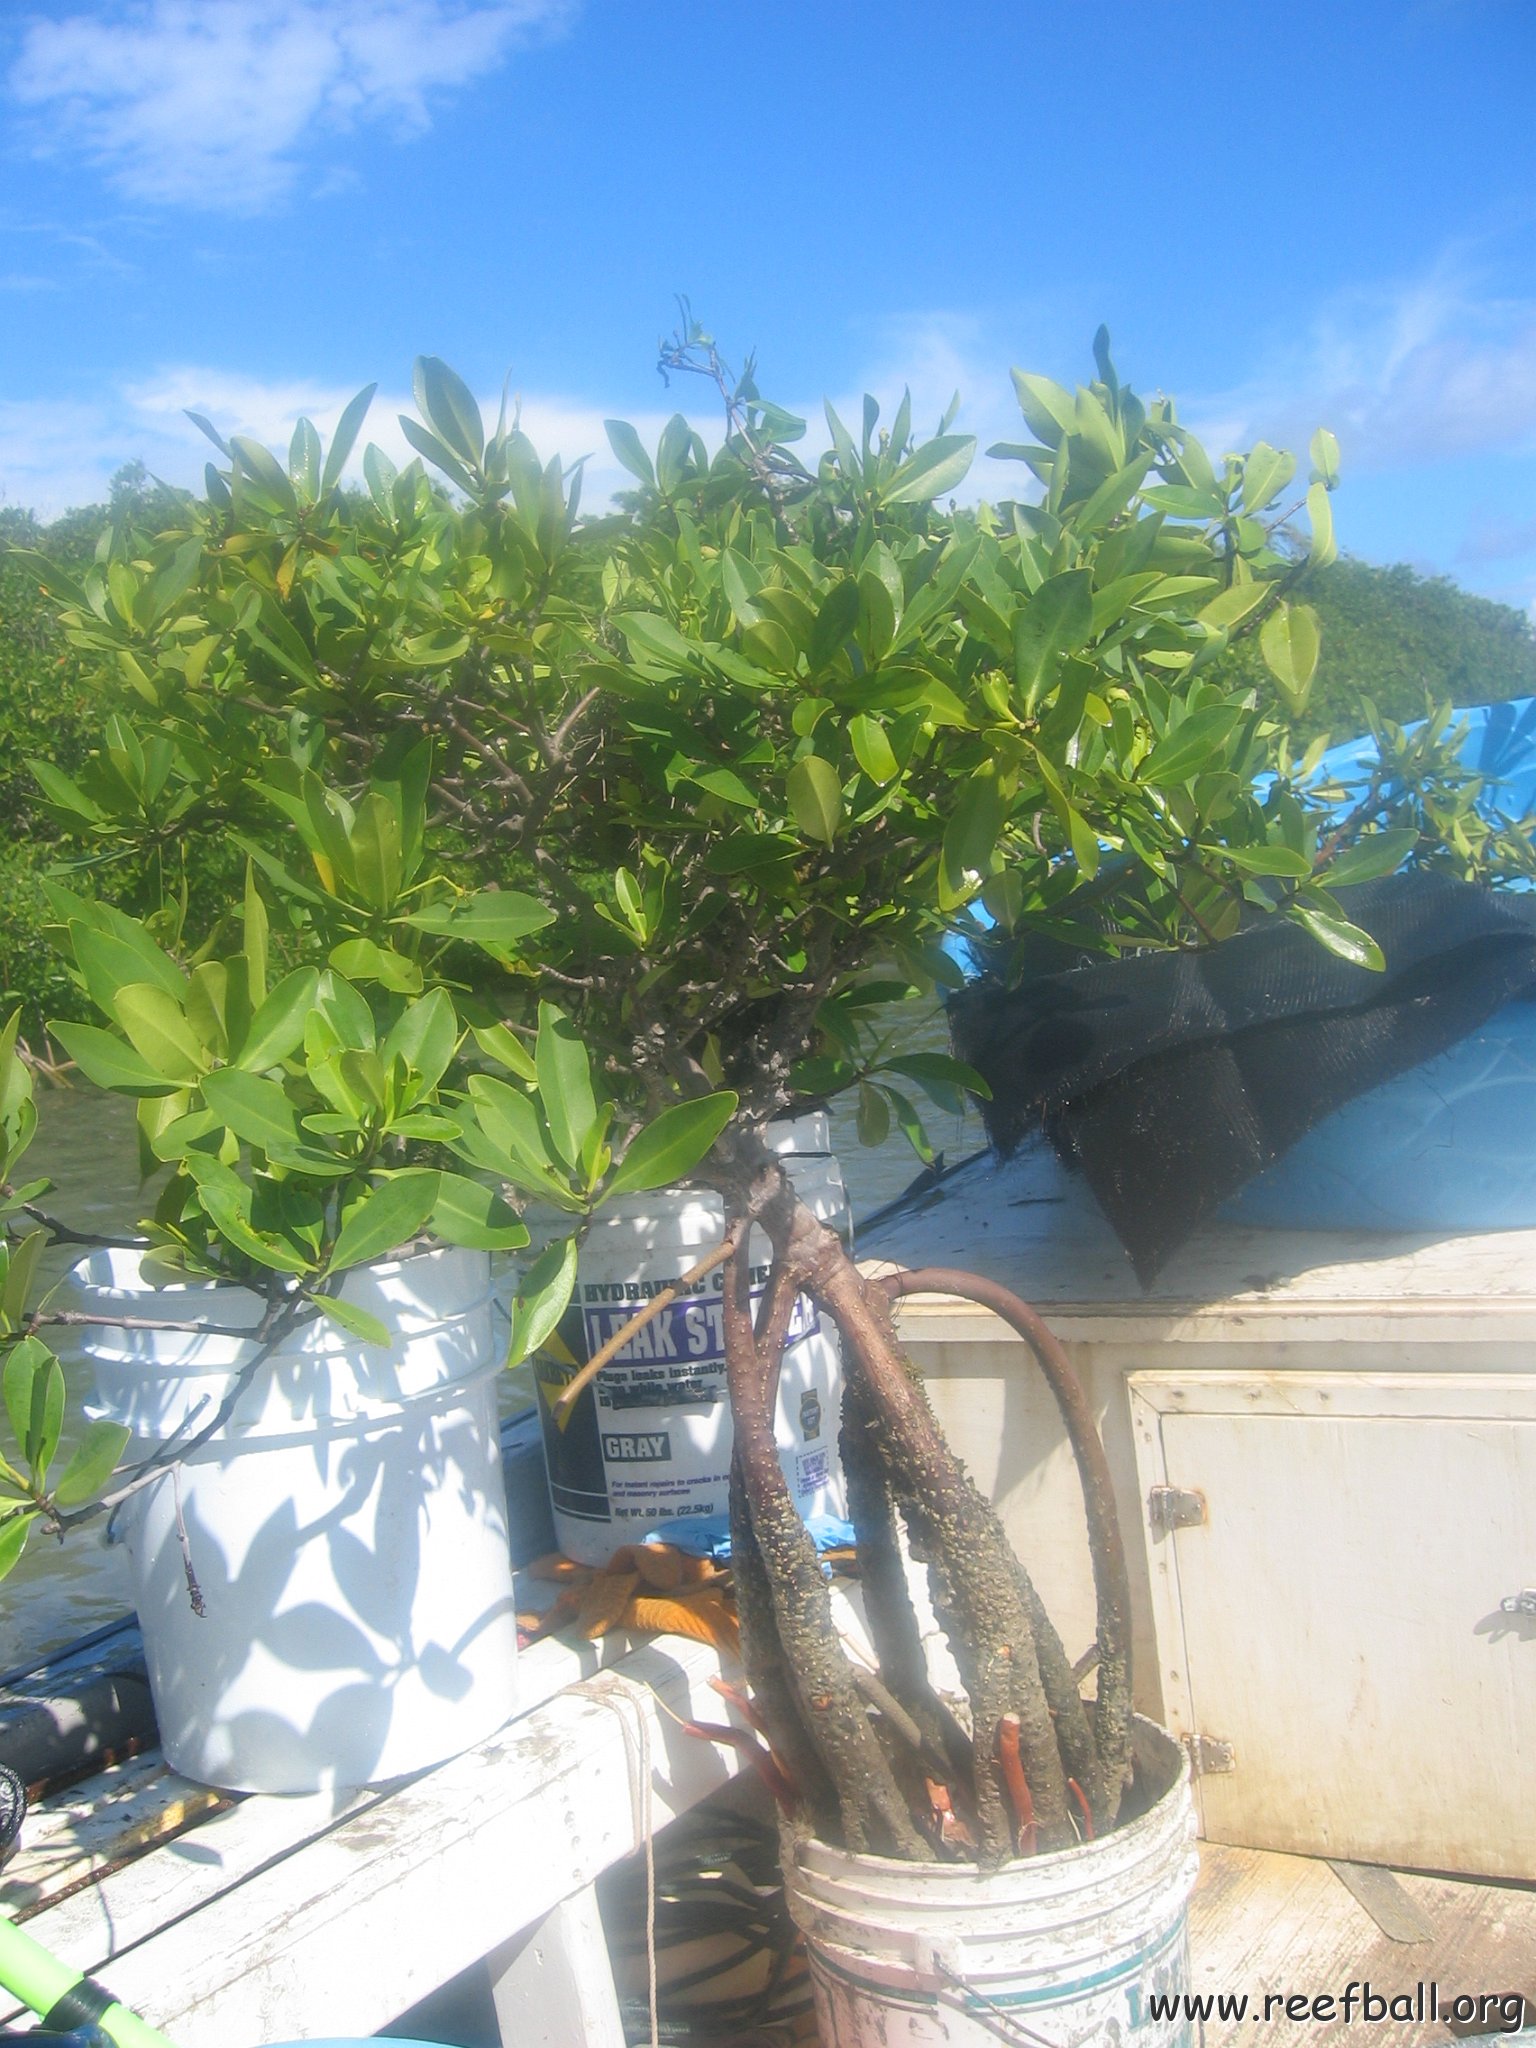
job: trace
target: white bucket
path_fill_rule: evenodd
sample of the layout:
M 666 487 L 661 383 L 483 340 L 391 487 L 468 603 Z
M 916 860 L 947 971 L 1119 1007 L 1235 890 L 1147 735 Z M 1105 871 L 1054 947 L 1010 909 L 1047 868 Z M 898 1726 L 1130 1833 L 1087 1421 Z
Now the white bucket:
M 985 1875 L 970 1865 L 912 1863 L 836 1850 L 816 1840 L 784 1843 L 788 1907 L 807 1940 L 823 2048 L 1041 2048 L 1195 2048 L 1196 2024 L 1153 2017 L 1150 2000 L 1189 1990 L 1187 1906 L 1199 1866 L 1187 1759 L 1167 1733 L 1138 1717 L 1133 1728 L 1138 1783 L 1154 1801 L 1140 1816 L 1090 1844 L 1013 1862 Z
M 303 1325 L 257 1370 L 219 1434 L 128 1499 L 118 1514 L 164 1751 L 179 1773 L 232 1790 L 294 1793 L 379 1782 L 434 1764 L 480 1741 L 510 1716 L 516 1701 L 516 1626 L 498 1433 L 489 1262 L 481 1252 L 445 1248 L 346 1274 L 344 1296 L 397 1333 L 390 1348 L 362 1343 L 323 1318 Z M 84 1348 L 95 1369 L 95 1413 L 128 1425 L 144 1457 L 178 1431 L 189 1437 L 212 1419 L 253 1349 L 247 1339 L 106 1327 L 88 1329 Z M 140 1277 L 136 1253 L 98 1251 L 75 1269 L 74 1281 L 90 1312 L 255 1326 L 264 1305 L 249 1291 L 197 1283 L 154 1289 Z M 206 1609 L 198 1616 L 190 1602 L 178 1516 Z
M 551 1406 L 585 1361 L 653 1295 L 675 1282 L 723 1239 L 722 1200 L 708 1191 L 677 1189 L 619 1198 L 599 1211 L 582 1246 L 573 1305 L 535 1364 L 557 1542 L 566 1555 L 580 1562 L 603 1566 L 617 1547 L 672 1521 L 726 1518 L 732 1441 L 721 1325 L 722 1271 L 718 1268 L 639 1332 L 557 1422 Z M 786 1482 L 802 1516 L 844 1514 L 845 1494 L 838 1450 L 843 1382 L 836 1333 L 804 1296 L 796 1305 L 779 1384 L 775 1431 Z M 767 1140 L 783 1157 L 797 1193 L 817 1217 L 847 1240 L 851 1234 L 842 1173 L 829 1151 L 826 1116 L 813 1115 L 768 1126 Z M 755 1231 L 750 1246 L 754 1300 L 765 1282 L 772 1252 L 764 1234 Z

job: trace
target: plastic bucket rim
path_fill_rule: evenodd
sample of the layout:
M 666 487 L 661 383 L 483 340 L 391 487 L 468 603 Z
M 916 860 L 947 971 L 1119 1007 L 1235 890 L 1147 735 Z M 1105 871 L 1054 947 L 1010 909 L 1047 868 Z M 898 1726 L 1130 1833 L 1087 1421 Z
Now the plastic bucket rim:
M 1169 1783 L 1137 1819 L 1093 1840 L 1031 1857 L 1009 1859 L 990 1872 L 966 1863 L 921 1862 L 844 1850 L 813 1835 L 795 1844 L 794 1867 L 801 1869 L 800 1848 L 811 1848 L 851 1870 L 867 1870 L 872 1876 L 913 1877 L 920 1874 L 944 1881 L 954 1878 L 958 1890 L 960 1883 L 987 1883 L 1005 1878 L 1012 1873 L 1064 1868 L 1073 1863 L 1088 1864 L 1101 1859 L 1109 1846 L 1134 1842 L 1139 1833 L 1151 1834 L 1171 1824 L 1175 1808 L 1169 1803 L 1192 1782 L 1189 1753 L 1165 1727 L 1139 1714 L 1132 1716 L 1133 1729 L 1162 1738 L 1173 1752 L 1178 1764 Z

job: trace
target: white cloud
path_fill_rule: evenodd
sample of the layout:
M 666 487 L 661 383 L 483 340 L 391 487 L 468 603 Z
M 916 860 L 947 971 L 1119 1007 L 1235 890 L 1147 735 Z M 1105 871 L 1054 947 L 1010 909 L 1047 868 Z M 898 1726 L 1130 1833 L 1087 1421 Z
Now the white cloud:
M 1536 445 L 1536 300 L 1500 298 L 1483 289 L 1462 264 L 1448 257 L 1417 278 L 1343 296 L 1321 311 L 1298 345 L 1278 352 L 1249 381 L 1185 409 L 1198 430 L 1216 448 L 1242 447 L 1261 437 L 1302 449 L 1315 425 L 1327 425 L 1338 435 L 1346 471 L 1387 471 L 1467 457 L 1529 453 Z
M 406 136 L 428 127 L 433 96 L 495 70 L 519 42 L 561 29 L 577 0 L 110 0 L 95 10 L 35 21 L 26 30 L 7 81 L 11 101 L 32 116 L 31 145 L 40 156 L 68 149 L 95 161 L 122 192 L 138 201 L 248 214 L 267 208 L 291 190 L 307 154 L 325 137 L 368 123 L 384 123 Z
M 232 371 L 177 365 L 143 380 L 122 382 L 103 397 L 82 402 L 42 401 L 0 402 L 0 504 L 30 509 L 46 520 L 73 506 L 104 501 L 112 473 L 129 460 L 142 460 L 153 474 L 179 486 L 200 488 L 205 463 L 217 453 L 185 415 L 190 409 L 206 416 L 222 435 L 243 434 L 284 453 L 298 417 L 309 416 L 327 441 L 353 389 L 303 380 L 265 380 Z M 597 509 L 633 481 L 611 455 L 602 420 L 618 408 L 602 408 L 556 394 L 531 393 L 521 399 L 521 425 L 545 460 L 558 453 L 567 465 L 586 455 L 583 506 Z M 380 392 L 375 397 L 347 474 L 357 480 L 361 450 L 371 439 L 399 465 L 412 458 L 397 416 L 417 410 L 406 392 Z M 626 412 L 647 445 L 653 448 L 670 410 L 630 411 Z M 488 428 L 496 418 L 500 394 L 480 397 Z

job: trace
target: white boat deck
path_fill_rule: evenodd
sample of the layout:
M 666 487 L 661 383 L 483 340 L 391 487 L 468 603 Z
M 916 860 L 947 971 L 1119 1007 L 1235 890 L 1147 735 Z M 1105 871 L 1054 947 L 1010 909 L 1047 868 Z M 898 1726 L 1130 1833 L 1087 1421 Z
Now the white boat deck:
M 1431 2048 L 1471 2036 L 1508 2034 L 1512 2020 L 1536 2028 L 1536 1886 L 1493 1885 L 1202 1843 L 1200 1878 L 1191 1908 L 1191 1993 L 1215 1999 L 1247 1996 L 1245 2014 L 1213 2012 L 1204 2022 L 1204 2048 L 1261 2042 L 1268 2048 Z M 1367 2019 L 1360 2008 L 1367 1990 L 1386 2005 Z M 1352 1984 L 1356 1997 L 1349 2019 L 1343 2018 L 1343 1996 Z M 1478 1999 L 1479 2024 L 1457 1999 Z M 1522 2023 L 1517 1998 L 1528 2001 Z M 1432 1996 L 1443 2018 L 1432 2019 Z
M 87 1970 L 184 2048 L 254 2048 L 258 2042 L 372 2032 L 483 1960 L 488 1970 L 496 2028 L 471 2048 L 622 2048 L 617 2010 L 592 1888 L 595 1878 L 732 1775 L 731 1755 L 682 1731 L 676 1718 L 724 1718 L 709 1681 L 723 1672 L 716 1650 L 674 1637 L 633 1644 L 621 1636 L 593 1646 L 547 1639 L 523 1657 L 525 1712 L 479 1748 L 399 1787 L 333 1797 L 231 1799 L 175 1776 L 155 1749 L 110 1767 L 43 1801 L 29 1821 L 24 1848 L 0 1880 L 0 1910 L 21 1914 L 38 1940 Z M 1438 2045 L 1465 2031 L 1428 2017 L 1431 1984 L 1446 2015 L 1460 1994 L 1487 1994 L 1495 2031 L 1515 1992 L 1536 2003 L 1536 1887 L 1495 1886 L 1206 1844 L 1191 1917 L 1193 1995 L 1248 1998 L 1247 2014 L 1206 2019 L 1205 2048 L 1241 2043 Z M 1424 1995 L 1425 2019 L 1288 2017 L 1280 2001 L 1261 2024 L 1264 1998 L 1340 1998 L 1350 1983 L 1389 1999 Z M 24 2017 L 0 2000 L 0 2024 Z

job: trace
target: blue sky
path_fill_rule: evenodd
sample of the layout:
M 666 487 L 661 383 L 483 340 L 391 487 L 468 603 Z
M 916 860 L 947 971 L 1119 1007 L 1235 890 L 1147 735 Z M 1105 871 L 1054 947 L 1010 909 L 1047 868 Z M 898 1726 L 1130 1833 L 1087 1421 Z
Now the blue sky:
M 594 455 L 589 489 L 615 481 L 600 420 L 619 412 L 652 437 L 675 402 L 654 375 L 655 342 L 683 291 L 733 355 L 756 348 L 764 390 L 797 410 L 911 389 L 930 425 L 959 386 L 963 424 L 987 440 L 1017 435 L 1008 366 L 1083 376 L 1093 329 L 1106 320 L 1124 377 L 1171 393 L 1219 449 L 1267 439 L 1300 448 L 1318 423 L 1339 434 L 1346 478 L 1336 512 L 1343 545 L 1372 560 L 1406 560 L 1523 607 L 1536 597 L 1536 5 L 1516 0 L 817 0 L 309 0 L 12 0 L 0 10 L 0 501 L 51 512 L 98 495 L 115 466 L 136 455 L 176 482 L 196 480 L 204 450 L 182 407 L 276 443 L 302 409 L 323 424 L 361 383 L 381 383 L 368 433 L 393 450 L 415 353 L 445 355 L 492 404 L 508 372 L 542 451 Z M 1020 474 L 981 464 L 971 489 L 989 492 Z

